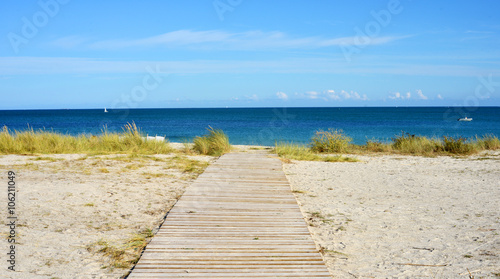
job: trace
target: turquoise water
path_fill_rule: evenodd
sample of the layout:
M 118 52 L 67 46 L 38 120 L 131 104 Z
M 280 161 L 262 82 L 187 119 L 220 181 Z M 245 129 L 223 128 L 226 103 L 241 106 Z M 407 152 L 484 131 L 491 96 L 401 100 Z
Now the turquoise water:
M 73 135 L 84 134 L 100 134 L 105 125 L 109 131 L 121 131 L 122 127 L 129 122 L 135 122 L 144 134 L 166 136 L 172 142 L 190 141 L 196 136 L 204 135 L 209 126 L 222 129 L 229 137 L 232 144 L 274 145 L 275 141 L 283 141 L 307 144 L 317 130 L 330 128 L 343 130 L 345 134 L 353 138 L 354 143 L 363 144 L 368 140 L 390 141 L 394 137 L 402 132 L 431 137 L 454 136 L 473 137 L 477 135 L 493 134 L 500 137 L 500 107 L 451 107 L 417 107 L 403 108 L 371 107 L 369 108 L 232 108 L 182 109 L 132 109 L 110 110 L 105 114 L 103 109 L 69 110 L 16 110 L 0 111 L 0 126 L 6 126 L 12 130 L 25 130 L 29 127 Z M 460 122 L 456 119 L 466 116 L 473 118 L 473 122 Z

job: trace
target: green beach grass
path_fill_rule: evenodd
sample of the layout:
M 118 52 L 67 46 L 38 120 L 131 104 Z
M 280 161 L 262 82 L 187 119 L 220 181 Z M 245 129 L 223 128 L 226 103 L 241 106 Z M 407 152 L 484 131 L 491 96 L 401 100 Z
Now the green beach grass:
M 418 136 L 403 132 L 393 138 L 391 142 L 378 142 L 370 139 L 365 145 L 358 145 L 352 144 L 352 139 L 339 130 L 330 129 L 317 131 L 313 137 L 309 146 L 303 146 L 290 143 L 276 143 L 274 151 L 277 155 L 288 160 L 309 160 L 313 161 L 348 162 L 357 161 L 355 159 L 339 155 L 344 154 L 371 154 L 375 153 L 426 156 L 458 155 L 462 156 L 475 154 L 487 150 L 500 150 L 500 140 L 495 135 L 486 135 L 469 139 L 460 137 L 456 138 L 445 136 L 441 139 Z M 60 154 L 81 153 L 93 155 L 114 153 L 147 155 L 156 154 L 168 154 L 174 152 L 168 141 L 162 142 L 145 140 L 139 128 L 132 122 L 124 126 L 122 133 L 110 133 L 104 128 L 101 135 L 96 136 L 92 135 L 71 136 L 43 130 L 35 131 L 31 129 L 23 131 L 10 131 L 5 125 L 0 132 L 0 154 Z M 192 150 L 199 154 L 215 156 L 220 156 L 232 150 L 228 137 L 222 130 L 209 127 L 207 135 L 195 137 Z M 186 144 L 184 152 L 191 153 Z M 337 154 L 334 156 L 327 156 L 322 154 Z
M 229 140 L 227 136 L 223 131 L 219 129 L 215 130 L 211 127 L 207 129 L 209 134 L 199 137 L 194 138 L 194 145 L 193 149 L 197 152 L 204 155 L 220 156 L 231 151 L 231 146 Z
M 72 136 L 43 130 L 35 131 L 32 128 L 24 131 L 10 131 L 5 125 L 0 132 L 0 154 L 59 154 L 82 153 L 94 155 L 103 154 L 129 154 L 134 155 L 169 154 L 175 150 L 171 147 L 168 141 L 162 142 L 145 140 L 139 128 L 133 123 L 123 126 L 123 131 L 120 133 L 109 133 L 105 127 L 100 135 L 88 135 Z M 222 130 L 215 130 L 209 126 L 207 135 L 195 137 L 193 151 L 203 155 L 219 156 L 230 151 L 231 147 L 229 140 Z M 191 153 L 187 144 L 185 144 L 184 153 Z
M 339 155 L 331 156 L 322 156 L 317 153 L 313 151 L 313 149 L 305 146 L 288 143 L 277 143 L 275 146 L 274 152 L 280 157 L 284 159 L 285 162 L 289 162 L 289 160 L 319 161 L 330 162 L 357 162 L 358 160 L 356 159 Z
M 402 133 L 402 135 L 392 139 L 393 143 L 389 146 L 392 148 L 392 152 L 401 154 L 430 156 L 439 155 L 470 155 L 489 150 L 496 150 L 500 149 L 500 141 L 497 136 L 489 135 L 485 135 L 481 137 L 476 136 L 475 139 L 468 139 L 461 137 L 451 137 L 445 136 L 441 139 L 418 136 Z
M 341 154 L 356 154 L 360 155 L 375 154 L 393 154 L 423 156 L 465 156 L 475 154 L 488 150 L 500 150 L 500 140 L 495 135 L 486 135 L 469 139 L 461 137 L 456 138 L 445 136 L 441 139 L 418 136 L 402 132 L 402 134 L 395 137 L 388 143 L 384 143 L 370 140 L 364 145 L 356 145 L 351 143 L 352 139 L 343 134 L 341 130 L 336 130 L 330 129 L 327 131 L 318 131 L 312 139 L 309 146 L 286 143 L 277 143 L 273 151 L 279 156 L 287 160 L 329 161 L 332 162 L 351 162 L 357 160 L 352 158 L 341 156 Z M 318 154 L 338 154 L 335 156 L 321 156 Z
M 329 129 L 328 131 L 321 130 L 316 132 L 314 137 L 311 140 L 311 150 L 316 152 L 323 153 L 344 153 L 348 152 L 350 146 L 353 139 L 343 134 L 342 130 Z
M 123 126 L 123 131 L 120 133 L 110 133 L 104 128 L 101 135 L 97 136 L 89 135 L 71 136 L 42 130 L 36 131 L 29 129 L 25 131 L 15 131 L 11 132 L 5 125 L 0 133 L 0 153 L 5 154 L 63 154 L 76 153 L 99 154 L 124 153 L 127 154 L 167 154 L 173 151 L 168 142 L 146 141 L 142 138 L 140 131 L 133 122 Z

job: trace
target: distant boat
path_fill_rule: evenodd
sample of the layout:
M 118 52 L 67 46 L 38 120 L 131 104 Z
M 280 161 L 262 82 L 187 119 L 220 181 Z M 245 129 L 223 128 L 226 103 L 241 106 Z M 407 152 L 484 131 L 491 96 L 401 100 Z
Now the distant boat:
M 152 137 L 148 135 L 146 137 L 142 137 L 143 140 L 145 141 L 149 141 L 153 140 L 151 141 L 163 142 L 165 141 L 165 137 L 155 135 L 155 137 Z
M 107 113 L 108 112 L 106 108 L 104 108 L 104 112 Z
M 462 118 L 459 118 L 458 121 L 470 121 L 474 120 L 471 118 L 466 117 Z

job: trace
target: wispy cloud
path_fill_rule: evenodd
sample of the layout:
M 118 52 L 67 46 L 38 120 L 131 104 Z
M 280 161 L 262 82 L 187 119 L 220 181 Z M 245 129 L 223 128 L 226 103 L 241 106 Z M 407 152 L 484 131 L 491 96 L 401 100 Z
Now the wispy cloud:
M 488 39 L 494 37 L 496 32 L 491 31 L 473 30 L 468 30 L 463 33 L 467 34 L 467 37 L 462 38 L 461 41 L 477 40 L 481 40 Z
M 276 95 L 279 99 L 287 101 L 289 97 L 288 96 L 288 95 L 283 92 L 277 92 Z
M 309 99 L 318 99 L 319 97 L 319 93 L 315 91 L 309 91 L 305 93 L 306 97 Z
M 90 41 L 90 38 L 79 36 L 65 36 L 67 37 L 62 37 L 52 41 L 48 44 L 59 48 L 70 49 L 81 46 L 85 43 Z
M 194 30 L 178 30 L 144 38 L 106 40 L 90 42 L 85 38 L 74 36 L 59 38 L 50 44 L 61 47 L 76 46 L 84 46 L 94 49 L 116 49 L 136 47 L 165 47 L 170 48 L 181 47 L 240 50 L 275 49 L 297 49 L 302 48 L 311 49 L 329 47 L 344 45 L 377 45 L 384 44 L 409 37 L 410 36 L 385 36 L 364 38 L 359 36 L 330 38 L 320 37 L 294 37 L 282 32 L 276 31 L 267 32 L 258 30 L 234 33 L 220 30 L 192 31 Z
M 217 30 L 203 31 L 179 30 L 151 37 L 125 40 L 107 40 L 95 42 L 89 45 L 91 48 L 100 49 L 111 49 L 144 46 L 142 47 L 161 46 L 165 46 L 174 47 L 207 43 L 222 42 L 227 41 L 231 39 L 231 34 Z
M 259 97 L 255 94 L 248 96 L 244 96 L 249 100 L 254 101 L 258 101 L 259 99 Z
M 326 90 L 322 92 L 313 91 L 309 91 L 303 94 L 299 93 L 295 94 L 298 99 L 302 98 L 314 100 L 319 99 L 326 101 L 341 101 L 346 100 L 365 101 L 369 99 L 366 94 L 359 94 L 358 92 L 352 91 L 348 92 L 344 90 L 337 91 L 333 90 Z
M 396 92 L 391 94 L 388 96 L 388 98 L 393 100 L 397 100 L 402 99 L 400 100 L 407 99 L 411 98 L 411 94 L 412 93 L 408 92 L 405 94 L 401 94 L 400 92 Z
M 490 31 L 484 31 L 472 30 L 468 30 L 464 32 L 469 34 L 471 33 L 474 34 L 493 34 L 496 32 Z
M 364 94 L 360 95 L 360 94 L 354 91 L 346 92 L 348 91 L 342 90 L 340 92 L 336 92 L 333 90 L 327 90 L 326 93 L 329 99 L 336 100 L 350 100 L 348 99 L 355 100 L 368 100 L 368 98 L 366 94 Z
M 423 90 L 418 89 L 417 91 L 416 89 L 417 98 L 422 100 L 426 100 L 429 98 L 423 94 L 422 91 Z
M 47 74 L 80 74 L 143 73 L 147 66 L 156 65 L 166 72 L 183 74 L 188 73 L 295 73 L 369 74 L 421 75 L 432 76 L 468 76 L 487 75 L 500 76 L 500 69 L 494 64 L 488 68 L 473 66 L 418 64 L 371 60 L 365 61 L 361 64 L 352 63 L 347 65 L 343 59 L 296 58 L 265 60 L 200 60 L 178 61 L 126 61 L 106 59 L 67 57 L 0 57 L 0 75 Z
M 429 98 L 422 93 L 422 90 L 419 89 L 414 91 L 416 91 L 416 96 L 414 95 L 412 96 L 411 92 L 406 92 L 408 93 L 403 94 L 399 92 L 396 92 L 389 95 L 388 98 L 394 100 L 406 100 L 411 99 L 426 100 Z

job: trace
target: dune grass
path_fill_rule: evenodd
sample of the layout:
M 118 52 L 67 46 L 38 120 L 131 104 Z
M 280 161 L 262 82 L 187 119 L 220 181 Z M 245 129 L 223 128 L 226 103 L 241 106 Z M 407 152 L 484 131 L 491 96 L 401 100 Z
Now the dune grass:
M 492 135 L 485 135 L 482 137 L 477 137 L 474 139 L 474 143 L 476 147 L 476 149 L 481 150 L 499 150 L 500 148 L 500 141 L 496 136 Z
M 211 127 L 207 128 L 208 134 L 203 136 L 199 136 L 194 139 L 194 144 L 193 149 L 197 152 L 203 155 L 221 156 L 226 153 L 230 152 L 231 148 L 228 137 L 223 131 L 219 129 L 215 130 Z
M 389 153 L 393 151 L 391 145 L 372 139 L 373 140 L 368 140 L 364 146 L 358 146 L 360 147 L 356 148 L 362 152 L 377 153 Z
M 475 139 L 469 139 L 461 137 L 455 137 L 443 136 L 442 140 L 434 138 L 430 139 L 426 137 L 418 136 L 402 133 L 402 135 L 393 139 L 392 147 L 395 153 L 415 155 L 433 156 L 440 155 L 470 155 L 489 150 L 496 150 L 500 149 L 500 141 L 496 136 L 488 135 L 481 137 L 476 136 Z
M 443 149 L 442 145 L 440 141 L 436 139 L 430 139 L 426 137 L 412 135 L 407 133 L 401 133 L 403 134 L 392 139 L 393 142 L 392 145 L 393 150 L 403 154 L 422 155 L 431 155 L 439 152 Z
M 461 137 L 453 137 L 445 136 L 441 139 L 424 137 L 402 132 L 401 134 L 392 138 L 392 142 L 384 143 L 369 139 L 365 145 L 356 145 L 351 143 L 352 139 L 343 134 L 341 130 L 336 130 L 330 129 L 326 131 L 321 130 L 316 132 L 309 146 L 298 145 L 286 143 L 280 143 L 275 145 L 274 152 L 285 161 L 298 160 L 337 162 L 346 162 L 358 161 L 355 159 L 339 155 L 342 154 L 358 154 L 363 155 L 380 153 L 422 156 L 463 156 L 475 154 L 487 150 L 500 150 L 500 141 L 495 135 L 486 135 L 482 137 L 475 136 L 475 139 L 468 139 Z M 321 156 L 320 153 L 330 154 L 334 153 L 336 156 Z
M 334 153 L 343 153 L 348 152 L 351 144 L 352 138 L 349 137 L 343 134 L 342 130 L 329 129 L 328 131 L 321 130 L 316 132 L 314 137 L 311 140 L 311 150 L 315 152 Z
M 312 149 L 305 146 L 289 143 L 278 143 L 275 145 L 274 152 L 286 161 L 293 160 L 317 161 L 332 162 L 354 162 L 359 161 L 355 158 L 345 157 L 340 155 L 332 156 L 322 156 L 314 152 Z
M 443 139 L 443 150 L 446 152 L 453 154 L 459 154 L 466 155 L 474 153 L 478 152 L 477 151 L 477 145 L 474 144 L 470 142 L 467 142 L 467 139 L 461 137 L 457 138 L 450 137 L 444 136 Z
M 109 262 L 109 267 L 116 268 L 129 268 L 138 262 L 142 251 L 149 241 L 154 235 L 150 229 L 146 229 L 131 236 L 129 240 L 119 245 L 115 245 L 111 244 L 107 241 L 103 240 L 99 240 L 98 242 L 89 245 L 85 248 L 90 252 L 95 253 L 99 253 L 108 258 Z
M 43 130 L 35 131 L 31 128 L 25 131 L 10 131 L 5 125 L 0 133 L 0 154 L 61 154 L 76 153 L 99 154 L 119 153 L 132 154 L 166 154 L 173 151 L 168 142 L 146 141 L 141 137 L 140 131 L 133 122 L 123 126 L 123 131 L 120 133 L 110 133 L 104 128 L 100 136 L 89 135 L 71 136 Z
M 481 137 L 476 136 L 473 140 L 461 137 L 453 137 L 445 136 L 441 139 L 437 138 L 430 138 L 423 136 L 418 136 L 403 132 L 399 135 L 395 136 L 390 143 L 378 142 L 374 140 L 368 140 L 365 145 L 356 145 L 350 143 L 351 139 L 343 134 L 340 130 L 330 130 L 326 131 L 319 131 L 311 140 L 311 150 L 318 152 L 331 153 L 363 154 L 378 153 L 426 156 L 451 155 L 472 155 L 487 150 L 496 150 L 500 149 L 500 141 L 495 135 L 485 135 Z
M 337 161 L 351 161 L 356 159 L 339 156 L 320 156 L 319 153 L 333 154 L 368 154 L 377 153 L 428 156 L 449 155 L 469 155 L 488 150 L 500 150 L 500 140 L 494 135 L 477 136 L 473 139 L 457 138 L 445 136 L 441 139 L 414 135 L 404 132 L 392 138 L 392 142 L 378 142 L 370 139 L 365 145 L 358 145 L 352 144 L 352 139 L 339 130 L 330 129 L 317 131 L 311 139 L 310 147 L 284 143 L 276 144 L 274 151 L 280 156 L 289 160 Z M 145 140 L 140 131 L 134 123 L 129 123 L 123 127 L 122 133 L 111 133 L 104 128 L 100 136 L 90 135 L 71 136 L 43 130 L 35 131 L 31 128 L 24 131 L 10 131 L 5 125 L 0 132 L 0 154 L 59 154 L 82 153 L 91 155 L 120 153 L 145 155 L 158 154 L 167 154 L 173 151 L 168 142 L 149 141 Z M 208 127 L 208 134 L 194 138 L 192 150 L 197 153 L 205 155 L 220 156 L 225 153 L 230 152 L 231 148 L 227 135 L 221 130 Z M 192 151 L 189 146 L 185 144 L 184 152 L 189 155 Z

